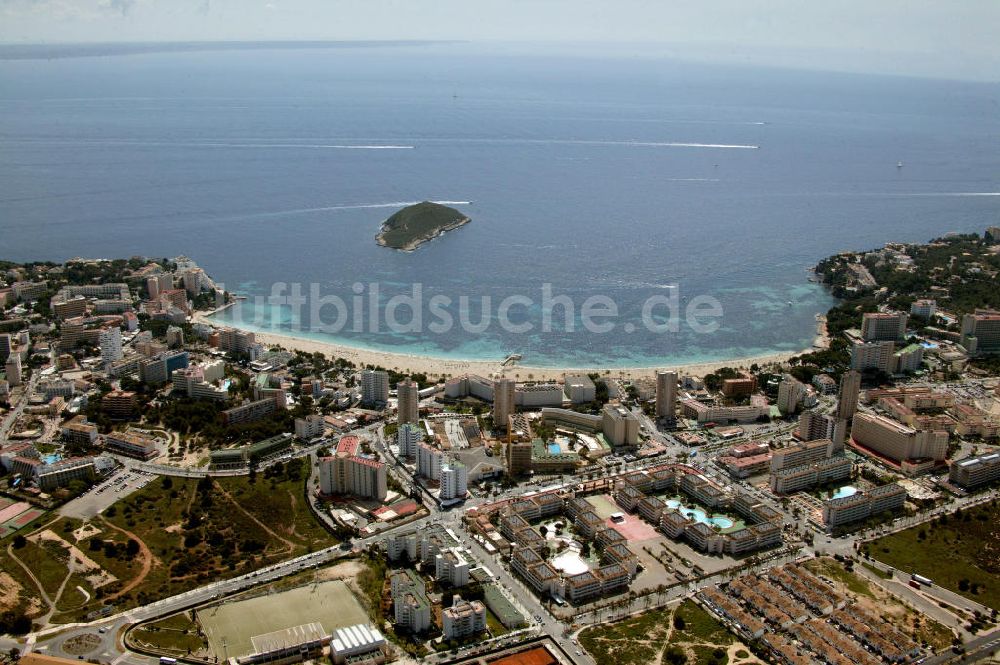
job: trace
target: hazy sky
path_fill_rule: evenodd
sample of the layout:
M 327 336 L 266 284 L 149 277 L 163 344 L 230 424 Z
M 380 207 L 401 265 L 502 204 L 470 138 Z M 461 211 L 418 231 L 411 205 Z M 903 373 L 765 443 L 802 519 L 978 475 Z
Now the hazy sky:
M 830 3 L 811 0 L 497 0 L 0 0 L 0 41 L 24 43 L 119 41 L 357 39 L 455 39 L 494 41 L 661 43 L 673 53 L 704 59 L 738 61 L 836 69 L 1000 80 L 1000 0 L 838 0 Z

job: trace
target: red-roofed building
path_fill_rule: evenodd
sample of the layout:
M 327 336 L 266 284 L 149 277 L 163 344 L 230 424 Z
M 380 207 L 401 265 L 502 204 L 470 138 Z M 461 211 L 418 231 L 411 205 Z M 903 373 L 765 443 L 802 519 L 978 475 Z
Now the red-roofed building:
M 356 455 L 358 449 L 360 445 L 360 439 L 356 436 L 343 436 L 338 443 L 336 453 L 337 456 L 343 456 Z
M 326 495 L 346 494 L 383 501 L 387 495 L 387 472 L 385 464 L 374 459 L 357 454 L 360 447 L 360 439 L 355 436 L 345 436 L 340 439 L 334 456 L 320 458 L 320 491 Z

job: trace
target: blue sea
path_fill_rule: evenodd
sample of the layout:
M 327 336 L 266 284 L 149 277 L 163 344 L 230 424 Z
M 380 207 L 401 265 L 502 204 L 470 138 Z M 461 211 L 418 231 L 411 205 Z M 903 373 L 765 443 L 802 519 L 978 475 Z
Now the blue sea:
M 842 250 L 874 248 L 890 241 L 924 241 L 952 232 L 979 232 L 1000 220 L 1000 85 L 698 64 L 654 57 L 602 57 L 599 46 L 574 55 L 526 47 L 426 44 L 0 60 L 0 258 L 18 261 L 96 257 L 188 255 L 228 289 L 249 298 L 219 320 L 360 346 L 454 358 L 493 359 L 517 352 L 529 366 L 647 366 L 732 358 L 810 346 L 816 317 L 833 303 L 807 272 L 819 259 Z M 407 254 L 377 246 L 373 239 L 383 221 L 398 208 L 422 200 L 447 202 L 473 221 Z M 393 297 L 412 293 L 420 285 L 422 320 L 400 329 L 375 324 Z M 342 302 L 317 311 L 265 300 L 278 283 Z M 618 310 L 606 332 L 582 326 L 581 311 L 586 300 Z M 543 332 L 542 289 L 571 301 L 572 315 L 560 304 Z M 693 329 L 684 313 L 693 302 L 713 312 L 711 331 Z M 446 298 L 451 327 L 426 306 L 432 296 Z M 394 309 L 397 319 L 408 320 L 406 303 Z

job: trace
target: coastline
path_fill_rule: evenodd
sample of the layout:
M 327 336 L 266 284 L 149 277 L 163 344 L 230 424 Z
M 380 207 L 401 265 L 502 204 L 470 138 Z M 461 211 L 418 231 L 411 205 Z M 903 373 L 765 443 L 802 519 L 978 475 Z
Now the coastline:
M 432 234 L 419 237 L 411 241 L 400 247 L 391 246 L 386 243 L 384 235 L 387 231 L 386 226 L 387 222 L 382 225 L 379 232 L 376 237 L 376 242 L 379 246 L 406 252 L 412 252 L 424 244 L 429 242 L 449 232 L 459 228 L 471 222 L 471 218 L 467 217 L 463 217 L 453 222 L 435 230 Z
M 502 358 L 495 361 L 452 359 L 369 349 L 332 342 L 320 341 L 279 333 L 254 331 L 257 341 L 267 346 L 281 346 L 288 350 L 309 353 L 318 352 L 334 358 L 343 358 L 359 366 L 374 365 L 408 374 L 422 373 L 430 377 L 453 377 L 468 373 L 488 376 L 502 375 L 521 381 L 533 381 L 562 380 L 564 374 L 580 374 L 595 373 L 616 378 L 630 379 L 651 378 L 657 370 L 674 370 L 683 375 L 702 377 L 724 367 L 749 368 L 752 364 L 765 365 L 783 364 L 793 357 L 823 348 L 829 344 L 821 328 L 812 346 L 798 351 L 786 351 L 715 361 L 675 364 L 667 362 L 653 366 L 613 367 L 538 367 L 517 364 L 504 366 Z M 191 321 L 221 327 L 207 312 L 195 312 Z

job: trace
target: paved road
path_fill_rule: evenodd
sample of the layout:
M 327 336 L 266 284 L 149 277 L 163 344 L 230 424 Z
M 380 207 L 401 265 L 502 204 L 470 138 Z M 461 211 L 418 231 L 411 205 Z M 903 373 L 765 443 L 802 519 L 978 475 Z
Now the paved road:
M 968 664 L 980 662 L 992 656 L 1000 655 L 1000 628 L 974 639 L 965 644 L 964 654 L 944 653 L 929 658 L 923 662 L 927 665 L 937 665 L 945 663 Z
M 338 545 L 265 567 L 231 579 L 216 582 L 139 607 L 123 611 L 114 615 L 91 622 L 51 626 L 29 636 L 27 648 L 71 658 L 76 657 L 63 651 L 62 644 L 71 637 L 82 634 L 117 635 L 121 629 L 132 623 L 147 621 L 250 589 L 308 569 L 332 563 L 344 557 L 350 556 L 351 552 Z M 109 659 L 113 662 L 123 656 L 136 665 L 154 660 L 136 654 L 130 655 L 123 647 L 105 639 L 101 652 L 87 656 Z M 373 544 L 383 536 L 379 535 L 355 541 L 355 547 L 362 548 Z M 0 648 L 22 647 L 13 640 L 0 640 Z M 429 518 L 423 518 L 406 526 L 418 528 Z
M 63 656 L 61 644 L 74 635 L 106 629 L 101 635 L 115 635 L 129 623 L 153 619 L 252 588 L 311 567 L 328 564 L 349 554 L 339 547 L 332 547 L 231 579 L 214 583 L 88 624 L 51 627 L 32 636 L 28 647 Z M 555 618 L 543 605 L 535 594 L 496 557 L 489 554 L 473 539 L 465 537 L 464 545 L 471 550 L 475 558 L 487 566 L 517 605 L 527 612 L 532 625 L 523 635 L 546 634 L 563 647 L 574 665 L 596 665 L 587 653 L 576 654 L 579 648 L 563 635 L 567 626 Z M 390 465 L 390 472 L 407 489 L 418 486 L 403 466 L 396 464 L 382 436 L 382 425 L 377 423 L 356 432 L 370 437 L 373 448 L 383 456 Z M 464 536 L 459 521 L 464 510 L 441 511 L 425 493 L 423 498 L 430 512 L 428 516 L 395 528 L 419 528 L 433 520 L 445 523 Z M 115 665 L 148 665 L 155 660 L 127 652 L 110 638 L 104 638 L 98 658 L 111 661 Z M 674 602 L 699 590 L 726 580 L 729 576 L 724 571 L 698 582 L 674 587 L 656 601 L 657 606 Z M 857 537 L 837 539 L 817 547 L 817 551 L 853 553 Z M 616 469 L 616 474 L 665 463 L 666 454 L 650 459 L 642 459 L 622 464 Z M 782 554 L 759 565 L 754 570 L 758 572 L 814 553 L 807 549 L 800 554 Z M 608 620 L 610 610 L 604 609 L 575 615 L 573 621 L 582 624 L 597 623 Z M 316 450 L 331 443 L 325 440 L 295 451 L 296 458 L 306 456 L 313 475 L 316 467 L 312 464 Z M 966 608 L 972 602 L 935 586 L 933 596 Z M 627 610 L 615 610 L 617 616 L 648 608 L 646 599 L 636 599 Z M 364 548 L 385 537 L 383 532 L 355 541 L 355 547 Z M 978 637 L 968 647 L 982 651 L 990 648 L 991 641 Z M 954 503 L 944 510 L 950 511 L 985 499 L 978 497 Z M 520 487 L 498 494 L 497 500 L 524 494 L 525 488 Z M 126 460 L 126 467 L 136 469 L 149 468 L 143 463 Z M 15 646 L 14 642 L 0 640 L 0 649 Z M 483 501 L 469 500 L 466 508 Z M 923 519 L 933 519 L 940 511 L 936 511 Z M 205 473 L 192 472 L 196 478 Z
M 7 415 L 0 425 L 0 447 L 5 446 L 10 442 L 7 437 L 10 430 L 23 412 L 41 377 L 41 372 L 37 370 L 33 370 L 28 382 L 23 387 L 22 397 L 14 407 Z

